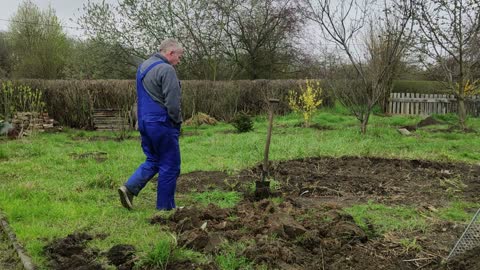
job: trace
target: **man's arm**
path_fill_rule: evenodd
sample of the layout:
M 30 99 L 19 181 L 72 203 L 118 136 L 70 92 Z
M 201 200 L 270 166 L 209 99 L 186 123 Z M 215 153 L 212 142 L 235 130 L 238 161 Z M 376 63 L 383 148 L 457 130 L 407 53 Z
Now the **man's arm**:
M 170 66 L 170 67 L 166 68 L 164 73 L 162 77 L 162 91 L 164 95 L 165 101 L 165 106 L 167 110 L 169 116 L 172 121 L 175 124 L 179 126 L 183 121 L 181 113 L 181 90 L 178 78 L 177 77 L 176 72 L 174 68 Z

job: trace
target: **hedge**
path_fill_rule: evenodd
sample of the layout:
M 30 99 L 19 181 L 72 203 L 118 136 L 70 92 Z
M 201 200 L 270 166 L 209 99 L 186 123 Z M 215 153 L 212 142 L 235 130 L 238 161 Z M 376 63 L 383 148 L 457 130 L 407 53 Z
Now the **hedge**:
M 249 81 L 245 80 L 235 81 L 191 81 L 182 81 L 182 112 L 185 119 L 189 118 L 195 113 L 202 112 L 221 120 L 230 120 L 239 112 L 244 112 L 253 115 L 265 113 L 268 107 L 265 101 L 269 98 L 277 98 L 281 101 L 277 108 L 277 113 L 283 114 L 290 111 L 288 107 L 287 96 L 290 90 L 299 89 L 300 85 L 304 86 L 305 80 L 263 80 Z M 45 99 L 47 111 L 51 117 L 58 121 L 63 125 L 75 128 L 84 128 L 88 129 L 93 127 L 93 111 L 97 108 L 112 108 L 132 111 L 136 99 L 135 80 L 38 80 L 24 79 L 12 81 L 14 85 L 26 85 L 32 88 L 41 90 Z M 332 104 L 331 100 L 325 95 L 324 104 Z
M 265 113 L 267 109 L 266 99 L 272 97 L 280 99 L 280 103 L 277 108 L 277 113 L 283 114 L 289 112 L 287 97 L 289 90 L 298 90 L 300 85 L 305 86 L 305 80 L 260 80 L 250 81 L 246 80 L 230 81 L 200 81 L 188 80 L 182 82 L 182 110 L 185 120 L 195 113 L 202 112 L 221 120 L 231 120 L 238 112 L 244 112 L 253 115 Z M 42 91 L 46 102 L 46 109 L 50 116 L 64 125 L 75 128 L 84 128 L 88 129 L 93 127 L 93 111 L 97 108 L 111 108 L 127 110 L 133 113 L 133 107 L 136 98 L 135 81 L 130 80 L 41 80 L 22 79 L 13 81 L 14 85 L 26 85 Z M 426 81 L 394 81 L 394 92 L 406 92 L 431 93 L 443 88 L 441 83 Z M 327 96 L 325 90 L 323 105 L 329 106 L 333 104 L 333 99 Z

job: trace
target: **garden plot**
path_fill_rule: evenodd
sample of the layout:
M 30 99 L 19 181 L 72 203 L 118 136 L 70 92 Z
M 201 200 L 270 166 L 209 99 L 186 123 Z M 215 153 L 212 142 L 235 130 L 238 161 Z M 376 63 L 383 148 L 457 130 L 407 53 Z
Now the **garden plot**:
M 179 196 L 186 196 L 192 192 L 235 191 L 244 194 L 244 199 L 231 208 L 221 208 L 213 204 L 206 206 L 199 203 L 193 203 L 171 215 L 154 215 L 150 222 L 172 232 L 175 237 L 175 245 L 197 251 L 213 258 L 217 256 L 247 258 L 244 262 L 237 262 L 239 268 L 266 269 L 480 269 L 478 250 L 473 250 L 445 264 L 441 263 L 465 228 L 445 217 L 455 215 L 455 201 L 462 201 L 462 210 L 472 213 L 477 209 L 480 192 L 480 166 L 457 163 L 439 163 L 430 161 L 345 157 L 341 158 L 309 158 L 272 163 L 270 174 L 273 191 L 276 197 L 259 201 L 252 199 L 252 182 L 260 178 L 261 167 L 244 170 L 235 175 L 228 175 L 222 172 L 205 172 L 199 171 L 181 175 L 178 181 Z M 122 246 L 112 248 L 106 255 L 95 251 L 86 251 L 86 246 L 81 244 L 93 237 L 85 236 L 78 242 L 72 241 L 73 245 L 81 246 L 75 259 L 86 254 L 87 261 L 114 253 L 115 263 L 119 269 L 129 269 L 132 265 L 134 248 Z M 239 269 L 221 267 L 213 260 L 201 263 L 187 260 L 172 260 L 166 269 Z M 50 253 L 50 258 L 58 265 L 58 254 Z M 68 236 L 73 239 L 77 236 Z

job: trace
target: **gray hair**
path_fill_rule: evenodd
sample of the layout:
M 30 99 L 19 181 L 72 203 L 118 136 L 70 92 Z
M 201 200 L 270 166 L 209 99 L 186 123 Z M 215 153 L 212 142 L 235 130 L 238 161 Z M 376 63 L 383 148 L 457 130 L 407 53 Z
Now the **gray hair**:
M 159 50 L 162 53 L 167 53 L 165 52 L 172 51 L 183 50 L 183 48 L 177 40 L 172 38 L 168 38 L 164 40 L 160 43 Z

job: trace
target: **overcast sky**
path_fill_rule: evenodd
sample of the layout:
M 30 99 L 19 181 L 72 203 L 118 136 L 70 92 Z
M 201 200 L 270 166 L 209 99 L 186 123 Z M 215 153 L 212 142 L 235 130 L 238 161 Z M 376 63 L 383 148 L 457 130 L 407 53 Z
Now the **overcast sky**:
M 81 13 L 83 4 L 88 2 L 88 0 L 31 0 L 42 10 L 47 8 L 49 4 L 51 5 L 56 12 L 57 17 L 59 18 L 63 26 L 78 27 L 76 24 L 76 19 Z M 18 7 L 24 0 L 0 0 L 0 31 L 7 31 L 9 23 L 7 20 L 11 19 L 14 14 L 15 14 Z M 71 36 L 81 36 L 83 32 L 82 30 L 78 30 L 64 27 L 64 30 Z M 102 0 L 93 0 L 96 2 L 100 2 Z M 71 18 L 74 22 L 70 21 Z

